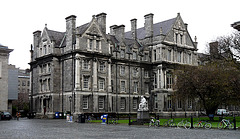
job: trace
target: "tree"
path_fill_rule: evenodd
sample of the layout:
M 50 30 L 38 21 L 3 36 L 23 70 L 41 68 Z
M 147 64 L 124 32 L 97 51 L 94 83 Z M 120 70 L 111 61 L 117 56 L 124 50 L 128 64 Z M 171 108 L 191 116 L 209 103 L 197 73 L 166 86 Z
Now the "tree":
M 183 99 L 190 98 L 194 99 L 198 99 L 201 103 L 206 111 L 207 115 L 214 114 L 218 107 L 222 104 L 230 105 L 231 104 L 237 104 L 239 100 L 240 92 L 239 94 L 240 84 L 240 73 L 235 63 L 231 61 L 222 60 L 220 61 L 209 61 L 207 64 L 199 66 L 183 66 L 178 69 L 180 70 L 175 71 L 176 77 L 176 81 L 174 85 L 175 92 L 174 95 Z

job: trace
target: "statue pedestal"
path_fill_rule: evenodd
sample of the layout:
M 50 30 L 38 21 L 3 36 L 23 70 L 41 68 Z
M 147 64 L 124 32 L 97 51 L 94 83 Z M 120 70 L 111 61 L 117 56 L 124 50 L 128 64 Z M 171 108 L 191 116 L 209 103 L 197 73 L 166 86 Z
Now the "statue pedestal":
M 137 114 L 137 121 L 142 122 L 148 122 L 150 118 L 149 117 L 149 111 L 138 111 Z

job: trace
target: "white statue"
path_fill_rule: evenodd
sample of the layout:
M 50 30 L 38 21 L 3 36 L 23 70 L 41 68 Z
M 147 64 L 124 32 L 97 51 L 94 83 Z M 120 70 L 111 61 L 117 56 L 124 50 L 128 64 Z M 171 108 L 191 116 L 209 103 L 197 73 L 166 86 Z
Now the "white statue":
M 146 100 L 143 95 L 142 97 L 141 95 L 141 101 L 140 102 L 138 111 L 148 111 L 148 105 Z

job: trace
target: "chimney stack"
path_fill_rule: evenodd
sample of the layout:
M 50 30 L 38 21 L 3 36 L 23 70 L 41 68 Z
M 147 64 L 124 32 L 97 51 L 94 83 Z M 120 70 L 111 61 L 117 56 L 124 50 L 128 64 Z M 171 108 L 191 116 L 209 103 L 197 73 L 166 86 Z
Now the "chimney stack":
M 218 58 L 219 53 L 218 52 L 218 42 L 216 41 L 217 42 L 213 42 L 209 43 L 210 49 L 210 56 L 214 58 Z
M 135 41 L 137 38 L 137 19 L 133 18 L 135 19 L 130 20 L 131 22 L 131 31 L 132 37 Z
M 115 27 L 117 27 L 117 25 L 114 25 L 110 26 L 110 35 L 115 35 L 114 30 Z
M 121 43 L 124 43 L 125 39 L 125 25 L 118 25 L 120 26 L 116 26 L 113 28 L 116 39 Z
M 145 29 L 145 37 L 152 37 L 153 35 L 153 15 L 155 15 L 151 13 L 144 16 L 145 17 L 145 21 L 144 25 Z
M 99 13 L 101 14 L 96 15 L 97 21 L 103 33 L 106 34 L 106 15 L 108 14 L 104 13 Z
M 70 15 L 72 16 L 69 16 L 65 18 L 66 20 L 66 51 L 71 50 L 75 49 L 73 48 L 73 44 L 75 44 L 76 26 L 76 16 L 74 15 Z
M 39 45 L 41 37 L 41 31 L 37 30 L 38 31 L 33 32 L 33 50 L 32 48 L 33 52 L 33 56 L 32 56 L 34 60 L 37 56 L 37 47 L 39 47 Z

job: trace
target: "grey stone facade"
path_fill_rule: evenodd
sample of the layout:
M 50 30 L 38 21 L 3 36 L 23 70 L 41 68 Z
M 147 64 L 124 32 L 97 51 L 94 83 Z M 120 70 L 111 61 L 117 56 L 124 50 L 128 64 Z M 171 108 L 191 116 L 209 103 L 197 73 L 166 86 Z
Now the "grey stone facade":
M 31 53 L 31 96 L 32 110 L 37 112 L 38 115 L 47 115 L 51 117 L 57 112 L 71 111 L 75 115 L 82 113 L 101 113 L 114 112 L 123 114 L 128 112 L 135 113 L 137 112 L 139 102 L 142 95 L 147 99 L 150 111 L 162 115 L 167 115 L 169 111 L 179 112 L 184 111 L 195 112 L 194 102 L 188 100 L 189 103 L 181 102 L 181 100 L 172 100 L 171 96 L 173 80 L 173 71 L 176 66 L 184 64 L 191 65 L 197 65 L 197 42 L 192 40 L 187 29 L 187 25 L 183 21 L 179 13 L 176 18 L 153 24 L 153 14 L 145 15 L 145 26 L 141 28 L 137 28 L 137 19 L 131 19 L 131 31 L 125 32 L 125 25 L 114 25 L 110 27 L 110 33 L 106 35 L 106 13 L 101 13 L 92 17 L 90 22 L 77 27 L 76 24 L 76 16 L 73 15 L 66 18 L 66 32 L 59 32 L 47 29 L 47 25 L 42 31 L 35 31 L 33 34 L 34 38 Z
M 8 63 L 10 51 L 11 52 L 14 50 L 7 48 L 9 47 L 4 46 L 0 44 L 0 111 L 8 111 Z

